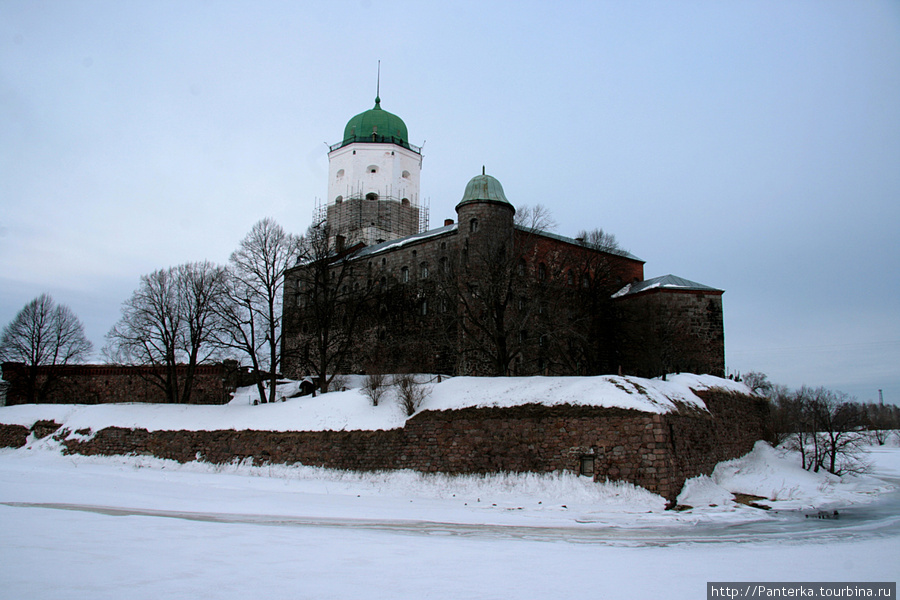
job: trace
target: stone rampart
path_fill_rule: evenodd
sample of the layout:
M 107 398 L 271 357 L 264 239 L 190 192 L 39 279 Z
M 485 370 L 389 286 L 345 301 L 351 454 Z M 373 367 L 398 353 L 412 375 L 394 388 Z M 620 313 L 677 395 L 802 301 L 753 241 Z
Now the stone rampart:
M 701 393 L 710 409 L 709 413 L 682 406 L 676 413 L 658 414 L 611 408 L 528 405 L 511 408 L 472 408 L 442 411 L 424 411 L 409 419 L 403 428 L 371 431 L 311 431 L 281 432 L 246 430 L 192 431 L 152 431 L 111 427 L 94 432 L 85 430 L 73 432 L 62 429 L 56 432 L 67 452 L 89 455 L 149 455 L 181 462 L 200 460 L 220 464 L 250 459 L 256 464 L 285 463 L 364 471 L 398 469 L 412 469 L 424 472 L 465 473 L 572 471 L 592 476 L 596 480 L 626 480 L 674 501 L 686 478 L 710 473 L 717 462 L 745 454 L 762 435 L 766 401 L 753 397 L 717 391 Z M 0 443 L 7 446 L 22 446 L 29 430 L 21 426 L 1 425 Z

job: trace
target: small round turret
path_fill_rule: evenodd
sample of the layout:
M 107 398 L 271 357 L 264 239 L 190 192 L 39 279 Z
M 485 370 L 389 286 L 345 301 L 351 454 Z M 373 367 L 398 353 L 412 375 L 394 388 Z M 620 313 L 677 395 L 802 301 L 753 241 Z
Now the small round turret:
M 497 179 L 491 176 L 487 175 L 484 172 L 480 175 L 476 176 L 471 179 L 466 186 L 462 200 L 458 204 L 456 208 L 458 213 L 460 207 L 470 204 L 477 203 L 494 203 L 506 205 L 515 212 L 513 205 L 507 199 L 500 183 Z

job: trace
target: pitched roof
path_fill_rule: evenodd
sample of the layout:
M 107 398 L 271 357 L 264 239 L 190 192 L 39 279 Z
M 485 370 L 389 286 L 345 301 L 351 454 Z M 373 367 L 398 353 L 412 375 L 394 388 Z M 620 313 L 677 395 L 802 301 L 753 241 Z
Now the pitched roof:
M 625 250 L 617 248 L 608 248 L 596 247 L 579 240 L 554 233 L 546 230 L 536 229 L 516 224 L 515 228 L 520 231 L 553 239 L 574 245 L 590 248 L 611 254 L 621 256 L 633 260 L 641 262 L 645 262 L 644 260 Z
M 456 230 L 459 225 L 455 224 L 447 225 L 442 227 L 410 235 L 400 238 L 383 242 L 370 246 L 365 247 L 354 254 L 351 258 L 355 259 L 375 254 L 422 240 L 448 233 Z
M 616 298 L 636 294 L 654 289 L 662 289 L 688 291 L 715 292 L 723 292 L 721 290 L 670 274 L 647 280 L 628 284 L 611 297 Z

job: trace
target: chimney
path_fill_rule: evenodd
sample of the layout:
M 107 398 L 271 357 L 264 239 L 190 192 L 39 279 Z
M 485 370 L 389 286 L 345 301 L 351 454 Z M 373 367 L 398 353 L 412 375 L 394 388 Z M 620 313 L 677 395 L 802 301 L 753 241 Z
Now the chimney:
M 454 224 L 454 220 L 452 219 L 445 219 L 444 222 L 444 226 L 448 226 Z

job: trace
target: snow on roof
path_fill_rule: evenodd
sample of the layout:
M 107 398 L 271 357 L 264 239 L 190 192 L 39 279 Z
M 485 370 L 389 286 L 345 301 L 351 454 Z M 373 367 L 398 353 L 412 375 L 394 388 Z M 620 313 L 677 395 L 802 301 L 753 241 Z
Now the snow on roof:
M 454 223 L 449 225 L 419 233 L 369 246 L 362 249 L 350 258 L 353 259 L 369 256 L 382 252 L 401 247 L 405 245 L 452 232 L 456 230 L 458 225 Z
M 707 291 L 722 292 L 720 290 L 670 274 L 638 282 L 628 284 L 611 296 L 614 298 L 635 294 L 657 288 L 675 289 L 697 291 Z
M 407 418 L 400 409 L 393 389 L 389 390 L 377 407 L 358 389 L 288 399 L 284 402 L 251 405 L 255 387 L 240 389 L 232 402 L 226 405 L 181 405 L 136 403 L 91 405 L 63 404 L 18 405 L 0 408 L 0 422 L 30 426 L 39 420 L 52 420 L 73 431 L 89 428 L 95 431 L 108 427 L 139 428 L 150 430 L 253 430 L 276 431 L 373 430 L 402 428 Z M 419 410 L 448 410 L 475 407 L 510 407 L 532 404 L 555 406 L 567 404 L 579 406 L 612 407 L 655 413 L 672 412 L 680 404 L 706 410 L 702 400 L 691 391 L 717 388 L 748 394 L 750 390 L 742 384 L 710 376 L 672 375 L 667 381 L 618 376 L 490 378 L 455 377 L 438 384 L 427 384 L 431 391 Z M 292 382 L 282 389 L 293 390 L 299 384 Z

